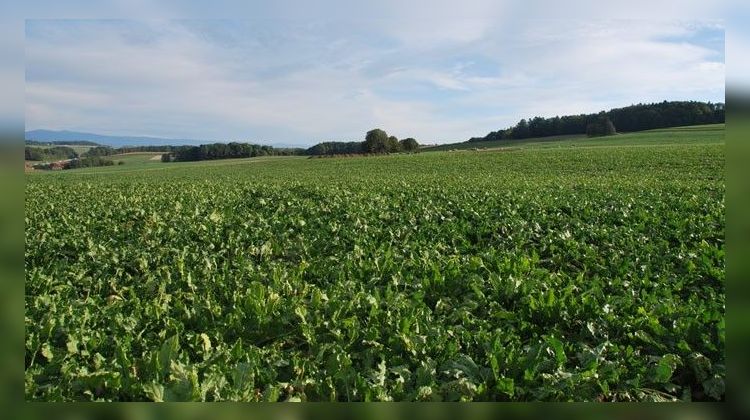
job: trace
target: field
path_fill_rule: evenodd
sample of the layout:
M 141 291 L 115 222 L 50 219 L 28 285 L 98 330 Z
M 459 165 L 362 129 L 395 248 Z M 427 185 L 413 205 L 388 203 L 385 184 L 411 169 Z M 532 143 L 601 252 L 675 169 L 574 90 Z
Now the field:
M 133 165 L 150 165 L 156 163 L 161 163 L 161 153 L 145 152 L 135 152 L 131 153 L 126 153 L 107 156 L 106 158 L 113 160 L 117 164 L 121 161 L 123 165 L 127 165 L 131 170 Z
M 712 126 L 621 135 L 610 139 L 569 139 L 555 145 L 526 142 L 509 150 L 440 152 L 361 158 L 308 159 L 296 157 L 184 163 L 149 163 L 26 175 L 25 396 L 28 401 L 133 400 L 346 401 L 354 400 L 605 401 L 723 400 L 725 375 L 725 155 L 723 127 Z

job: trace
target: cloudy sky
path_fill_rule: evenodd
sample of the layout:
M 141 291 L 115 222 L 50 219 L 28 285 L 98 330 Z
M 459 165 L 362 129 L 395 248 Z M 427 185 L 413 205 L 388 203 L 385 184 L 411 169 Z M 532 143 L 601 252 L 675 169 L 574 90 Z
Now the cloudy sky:
M 409 19 L 332 19 L 154 20 L 27 20 L 25 33 L 26 73 L 25 129 L 62 129 L 119 135 L 141 135 L 223 141 L 234 140 L 287 145 L 308 145 L 327 140 L 361 140 L 367 130 L 377 127 L 399 137 L 416 137 L 422 144 L 460 141 L 511 125 L 521 118 L 591 112 L 642 102 L 691 99 L 724 102 L 724 29 L 720 21 L 544 20 L 502 19 L 502 13 L 480 18 L 420 19 L 412 15 Z

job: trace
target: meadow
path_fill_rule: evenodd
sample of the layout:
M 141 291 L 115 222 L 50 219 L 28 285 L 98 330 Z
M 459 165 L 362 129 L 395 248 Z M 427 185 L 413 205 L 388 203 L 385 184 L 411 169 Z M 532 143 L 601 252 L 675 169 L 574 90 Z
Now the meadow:
M 26 174 L 25 217 L 25 396 L 27 401 L 533 401 L 621 401 L 724 400 L 725 390 L 725 154 L 723 126 L 704 126 L 629 134 L 599 139 L 564 139 L 557 143 L 524 141 L 499 150 L 419 153 L 347 158 L 272 157 L 165 164 L 140 155 L 119 166 Z

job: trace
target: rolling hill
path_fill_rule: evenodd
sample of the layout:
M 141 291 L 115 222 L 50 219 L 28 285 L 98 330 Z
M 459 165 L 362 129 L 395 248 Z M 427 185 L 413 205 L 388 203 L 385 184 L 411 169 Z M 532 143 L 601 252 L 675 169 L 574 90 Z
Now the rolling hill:
M 156 146 L 167 145 L 194 145 L 211 142 L 206 140 L 165 138 L 142 136 L 115 136 L 63 130 L 60 131 L 39 129 L 25 132 L 25 139 L 39 141 L 91 141 L 100 144 L 114 147 L 131 146 L 143 146 L 152 145 Z

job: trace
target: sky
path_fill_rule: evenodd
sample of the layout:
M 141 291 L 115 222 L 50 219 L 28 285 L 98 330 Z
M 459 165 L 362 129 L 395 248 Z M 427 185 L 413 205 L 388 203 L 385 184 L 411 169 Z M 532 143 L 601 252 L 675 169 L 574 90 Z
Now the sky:
M 513 125 L 521 118 L 587 113 L 643 102 L 670 100 L 695 100 L 724 102 L 725 83 L 724 28 L 720 20 L 517 19 L 518 13 L 489 5 L 486 13 L 423 18 L 410 13 L 408 19 L 335 15 L 328 18 L 166 20 L 158 19 L 108 20 L 27 19 L 25 25 L 25 130 L 46 129 L 83 131 L 101 134 L 250 142 L 289 146 L 307 146 L 323 141 L 360 141 L 371 128 L 381 128 L 400 138 L 414 137 L 421 143 L 457 142 Z

